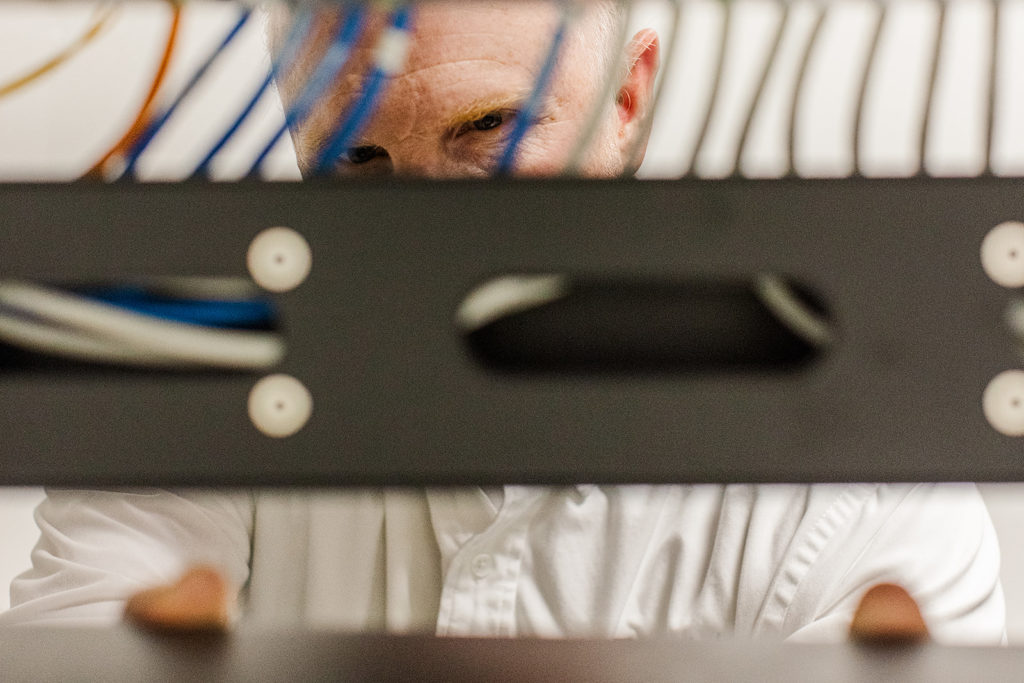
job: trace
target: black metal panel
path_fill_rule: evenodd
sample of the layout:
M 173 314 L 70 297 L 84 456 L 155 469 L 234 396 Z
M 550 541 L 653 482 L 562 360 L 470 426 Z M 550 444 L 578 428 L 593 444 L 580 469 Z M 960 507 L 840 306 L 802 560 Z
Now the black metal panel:
M 5 681 L 19 682 L 139 680 L 154 681 L 470 681 L 493 680 L 538 681 L 824 681 L 1018 681 L 1024 662 L 1024 651 L 1007 648 L 944 648 L 933 645 L 879 648 L 850 645 L 785 645 L 769 641 L 726 640 L 704 643 L 685 641 L 575 641 L 366 636 L 346 636 L 328 632 L 275 631 L 244 631 L 230 636 L 191 637 L 147 634 L 128 629 L 8 628 L 0 630 L 0 653 Z
M 0 186 L 1 277 L 67 282 L 169 275 L 244 275 L 247 243 L 264 227 L 286 224 L 306 236 L 315 253 L 312 275 L 298 290 L 277 297 L 290 349 L 281 369 L 305 382 L 315 398 L 313 419 L 297 436 L 275 441 L 256 433 L 246 416 L 246 395 L 257 377 L 241 375 L 7 372 L 0 380 L 0 484 L 437 484 L 515 482 L 644 482 L 1024 479 L 1024 442 L 995 433 L 981 412 L 981 394 L 993 375 L 1022 364 L 1001 317 L 1012 294 L 988 281 L 979 264 L 979 246 L 987 230 L 1003 220 L 1024 218 L 1024 180 L 970 179 L 605 182 L 568 181 L 355 183 Z M 517 374 L 489 371 L 471 358 L 452 318 L 466 292 L 496 274 L 526 272 L 670 280 L 743 278 L 761 272 L 783 273 L 809 286 L 826 301 L 840 338 L 827 356 L 797 372 L 734 371 L 709 373 Z

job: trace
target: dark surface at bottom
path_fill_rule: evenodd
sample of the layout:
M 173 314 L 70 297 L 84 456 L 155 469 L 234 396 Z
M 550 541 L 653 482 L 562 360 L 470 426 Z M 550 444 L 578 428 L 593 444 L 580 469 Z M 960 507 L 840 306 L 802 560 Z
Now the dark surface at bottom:
M 789 645 L 768 641 L 730 640 L 702 642 L 664 640 L 626 641 L 459 639 L 355 635 L 318 631 L 260 631 L 244 629 L 229 636 L 172 636 L 146 633 L 128 628 L 102 629 L 11 627 L 0 629 L 0 664 L 4 681 L 210 680 L 239 681 L 392 680 L 445 681 L 509 680 L 526 681 L 720 681 L 743 680 L 802 681 L 874 681 L 1019 680 L 1024 667 L 1024 649 L 948 648 L 931 644 L 890 648 L 841 645 Z

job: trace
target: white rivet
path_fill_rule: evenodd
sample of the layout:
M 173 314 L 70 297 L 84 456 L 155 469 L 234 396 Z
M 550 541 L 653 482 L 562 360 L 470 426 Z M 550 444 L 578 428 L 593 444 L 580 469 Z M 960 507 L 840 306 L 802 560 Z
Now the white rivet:
M 248 397 L 248 410 L 251 421 L 258 430 L 270 437 L 281 438 L 290 436 L 301 430 L 311 416 L 313 403 L 311 394 L 300 381 L 288 375 L 276 374 L 262 378 L 254 385 Z
M 307 241 L 296 231 L 286 227 L 271 227 L 258 234 L 249 247 L 247 255 L 247 266 L 254 281 L 263 288 L 275 292 L 284 292 L 294 289 L 305 281 L 311 269 L 312 263 L 312 253 Z
M 990 425 L 1000 433 L 1010 436 L 1024 436 L 1024 371 L 1018 370 L 1009 370 L 1001 373 L 991 380 L 983 393 L 983 412 Z
M 486 578 L 493 570 L 495 566 L 493 557 L 488 554 L 481 554 L 474 557 L 472 561 L 472 572 L 475 577 L 479 579 Z
M 984 239 L 981 246 L 981 260 L 984 271 L 995 282 L 1003 287 L 1014 288 L 1024 286 L 1024 223 L 1012 221 L 1002 223 L 991 230 Z

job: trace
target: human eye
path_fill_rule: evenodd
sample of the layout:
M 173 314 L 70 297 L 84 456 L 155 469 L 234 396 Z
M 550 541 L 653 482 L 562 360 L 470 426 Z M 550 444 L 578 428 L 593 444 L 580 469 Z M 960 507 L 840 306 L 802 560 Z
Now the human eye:
M 497 131 L 515 119 L 517 112 L 513 110 L 496 110 L 487 113 L 474 120 L 464 123 L 455 131 L 455 137 L 457 138 L 467 134 L 478 133 L 487 133 L 493 131 Z
M 471 124 L 476 131 L 487 131 L 499 127 L 503 122 L 503 114 L 500 112 L 491 112 L 482 117 L 471 122 Z
M 342 160 L 348 164 L 359 165 L 368 163 L 376 159 L 389 157 L 387 151 L 381 147 L 374 145 L 365 145 L 348 148 L 345 153 Z
M 378 175 L 390 173 L 391 169 L 390 156 L 386 149 L 377 145 L 357 145 L 347 149 L 335 160 L 333 170 L 334 174 L 344 176 L 361 175 Z

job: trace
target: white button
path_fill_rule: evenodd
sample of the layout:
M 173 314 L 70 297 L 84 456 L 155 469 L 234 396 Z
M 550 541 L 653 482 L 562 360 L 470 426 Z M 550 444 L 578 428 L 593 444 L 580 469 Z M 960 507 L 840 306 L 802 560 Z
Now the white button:
M 981 260 L 984 271 L 996 283 L 1004 287 L 1013 288 L 1024 286 L 1024 223 L 1012 221 L 1002 223 L 991 230 L 984 239 L 981 246 Z
M 479 579 L 485 578 L 492 573 L 495 567 L 494 558 L 488 554 L 480 554 L 473 558 L 471 566 L 473 575 Z
M 312 264 L 312 252 L 306 240 L 296 231 L 285 227 L 273 227 L 260 232 L 250 245 L 247 255 L 247 266 L 254 281 L 263 288 L 275 292 L 284 292 L 294 289 L 304 282 L 310 272 Z
M 288 437 L 296 433 L 304 427 L 311 415 L 313 402 L 310 392 L 299 380 L 284 374 L 266 376 L 254 385 L 248 397 L 248 410 L 250 418 L 256 428 L 267 436 L 278 438 Z
M 983 412 L 990 425 L 1000 433 L 1010 436 L 1024 436 L 1024 371 L 1016 370 L 1008 370 L 997 375 L 986 388 L 983 395 Z

